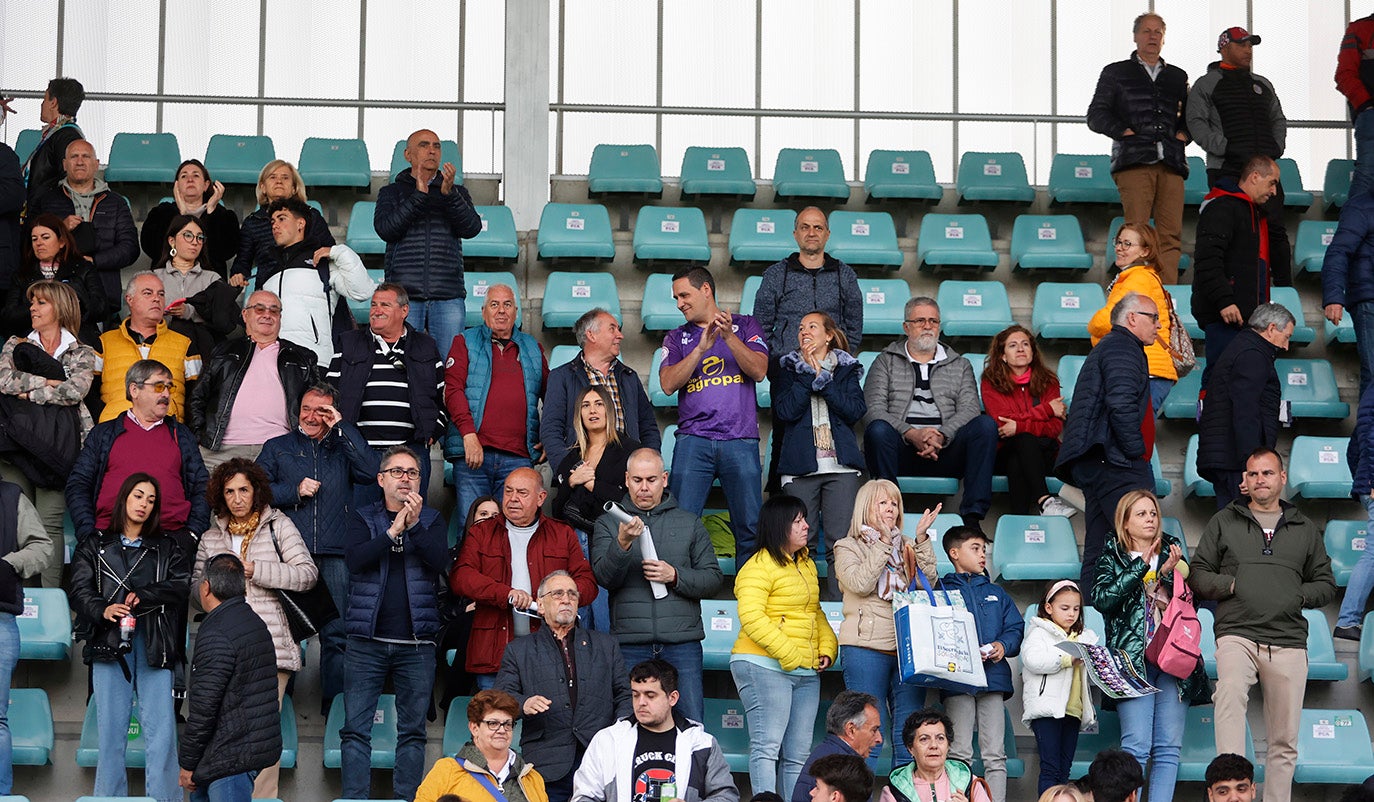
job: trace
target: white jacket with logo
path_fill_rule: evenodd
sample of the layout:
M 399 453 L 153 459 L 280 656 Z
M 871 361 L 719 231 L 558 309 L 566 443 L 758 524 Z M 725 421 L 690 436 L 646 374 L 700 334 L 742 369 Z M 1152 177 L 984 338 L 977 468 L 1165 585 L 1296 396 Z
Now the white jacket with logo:
M 638 739 L 637 721 L 630 715 L 601 730 L 593 737 L 575 774 L 572 802 L 632 802 L 634 794 L 633 760 Z M 739 802 L 739 793 L 718 742 L 699 723 L 690 720 L 674 711 L 676 734 L 674 771 L 677 797 L 686 802 Z

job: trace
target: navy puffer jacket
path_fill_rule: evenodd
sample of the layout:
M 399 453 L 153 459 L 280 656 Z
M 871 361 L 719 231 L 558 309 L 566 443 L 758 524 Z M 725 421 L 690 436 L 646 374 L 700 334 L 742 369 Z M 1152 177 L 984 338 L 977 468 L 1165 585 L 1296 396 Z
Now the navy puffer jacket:
M 1141 428 L 1148 404 L 1148 365 L 1143 345 L 1135 335 L 1122 326 L 1113 326 L 1112 330 L 1094 347 L 1085 361 L 1075 386 L 1056 466 L 1057 475 L 1068 482 L 1068 470 L 1079 458 L 1098 453 L 1110 464 L 1125 468 L 1145 455 L 1145 443 Z
M 1341 209 L 1339 224 L 1326 251 L 1321 270 L 1322 305 L 1338 304 L 1347 307 L 1374 300 L 1374 194 L 1364 193 L 1352 196 Z
M 355 425 L 341 420 L 318 443 L 298 430 L 267 440 L 256 461 L 267 472 L 272 492 L 273 506 L 281 510 L 295 523 L 312 555 L 344 556 L 344 531 L 355 508 L 353 494 L 354 484 L 375 484 L 379 463 L 379 453 L 370 448 Z M 302 478 L 313 478 L 321 483 L 314 496 L 302 497 L 298 490 Z
M 1136 166 L 1162 162 L 1172 171 L 1186 178 L 1188 170 L 1184 141 L 1177 139 L 1176 133 L 1186 133 L 1185 112 L 1188 89 L 1187 72 L 1176 66 L 1165 63 L 1157 79 L 1151 79 L 1143 64 L 1138 61 L 1136 51 L 1128 59 L 1108 64 L 1101 72 L 1095 92 L 1087 111 L 1087 124 L 1092 131 L 1112 138 L 1112 173 Z M 1125 136 L 1127 130 L 1133 131 L 1133 135 Z
M 385 256 L 386 280 L 404 285 L 412 301 L 447 300 L 467 297 L 464 283 L 461 239 L 475 237 L 481 230 L 481 219 L 466 188 L 455 184 L 447 196 L 440 192 L 441 175 L 437 172 L 426 193 L 418 192 L 411 170 L 407 168 L 397 175 L 395 182 L 379 189 L 373 224 L 378 234 L 387 244 Z
M 1349 443 L 1347 455 L 1348 463 L 1353 475 L 1352 496 L 1358 498 L 1368 496 L 1374 488 L 1374 385 L 1370 385 L 1359 401 L 1356 426 Z
M 386 533 L 392 520 L 382 502 L 378 501 L 360 508 L 349 525 L 345 558 L 351 575 L 345 622 L 346 634 L 350 637 L 373 638 L 376 632 L 379 614 L 398 615 L 396 610 L 381 610 L 389 569 L 392 542 Z M 448 572 L 448 549 L 444 520 L 436 510 L 426 506 L 421 511 L 418 522 L 402 535 L 409 620 L 415 641 L 434 641 L 440 629 L 437 595 L 442 579 Z
M 1242 471 L 1249 453 L 1261 446 L 1274 448 L 1278 437 L 1281 388 L 1274 364 L 1278 349 L 1248 326 L 1239 333 L 1210 368 L 1206 397 L 1199 425 L 1199 439 L 1196 466 L 1201 476 L 1212 480 L 1217 471 Z

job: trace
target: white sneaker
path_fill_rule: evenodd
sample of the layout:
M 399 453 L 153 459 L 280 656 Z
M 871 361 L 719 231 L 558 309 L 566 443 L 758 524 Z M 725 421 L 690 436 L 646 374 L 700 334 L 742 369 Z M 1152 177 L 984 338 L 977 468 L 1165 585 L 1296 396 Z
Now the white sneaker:
M 1057 495 L 1050 495 L 1041 503 L 1041 511 L 1043 515 L 1070 518 L 1077 514 L 1078 510 L 1070 505 Z

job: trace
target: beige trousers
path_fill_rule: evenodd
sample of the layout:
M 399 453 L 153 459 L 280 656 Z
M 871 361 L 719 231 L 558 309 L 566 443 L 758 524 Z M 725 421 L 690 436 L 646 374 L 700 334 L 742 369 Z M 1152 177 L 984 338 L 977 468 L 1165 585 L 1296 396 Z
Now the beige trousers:
M 1218 679 L 1214 695 L 1215 711 L 1215 736 L 1218 753 L 1246 754 L 1246 723 L 1250 689 L 1258 682 L 1262 686 L 1265 729 L 1268 737 L 1263 802 L 1290 802 L 1293 778 L 1296 764 L 1299 727 L 1307 677 L 1308 659 L 1306 649 L 1273 647 L 1235 636 L 1218 637 L 1216 652 Z

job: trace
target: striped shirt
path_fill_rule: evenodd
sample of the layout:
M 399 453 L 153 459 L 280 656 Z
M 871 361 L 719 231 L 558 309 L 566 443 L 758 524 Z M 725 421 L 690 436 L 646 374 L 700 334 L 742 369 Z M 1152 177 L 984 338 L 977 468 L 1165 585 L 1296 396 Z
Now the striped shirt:
M 416 442 L 416 431 L 411 415 L 410 390 L 403 362 L 408 333 L 403 335 L 393 344 L 389 344 L 374 333 L 374 356 L 356 425 L 369 445 L 376 449 Z M 330 382 L 338 382 L 341 375 L 339 370 L 331 369 L 325 376 Z M 332 365 L 341 365 L 342 354 L 335 352 Z M 436 371 L 442 378 L 442 363 L 436 363 Z M 436 391 L 442 394 L 442 379 Z
M 913 395 L 906 412 L 905 421 L 913 426 L 920 427 L 939 427 L 942 422 L 942 416 L 934 397 L 930 381 L 932 367 L 946 358 L 947 354 L 942 345 L 937 345 L 935 355 L 927 362 L 919 362 L 910 355 L 909 348 L 907 355 L 915 370 L 916 376 L 913 389 Z

